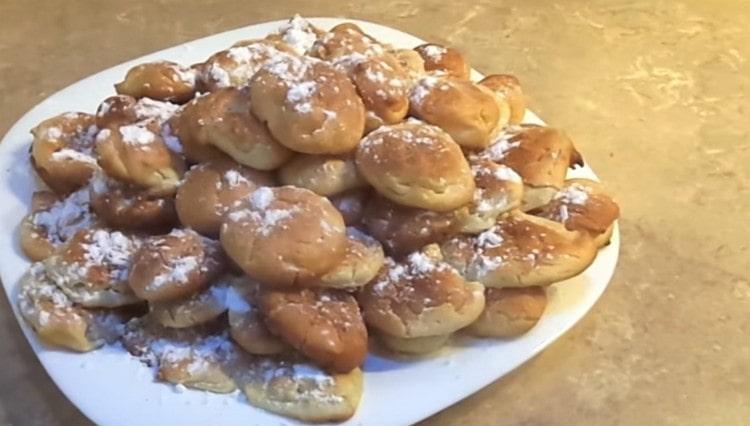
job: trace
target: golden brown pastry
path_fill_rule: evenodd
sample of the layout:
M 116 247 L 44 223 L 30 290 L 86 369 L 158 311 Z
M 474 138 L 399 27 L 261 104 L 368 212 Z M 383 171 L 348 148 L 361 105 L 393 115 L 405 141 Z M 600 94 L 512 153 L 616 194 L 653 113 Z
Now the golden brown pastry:
M 96 172 L 93 176 L 89 186 L 91 207 L 96 214 L 106 225 L 115 229 L 157 231 L 169 229 L 177 222 L 177 217 L 175 212 L 174 201 L 173 197 L 156 197 L 148 195 L 141 189 L 132 187 L 109 178 L 102 172 Z
M 149 303 L 149 314 L 152 319 L 165 327 L 176 328 L 184 328 L 204 324 L 214 320 L 227 311 L 227 295 L 230 285 L 227 280 L 217 279 L 206 289 L 188 296 L 187 298 L 161 302 L 155 301 Z
M 46 275 L 44 266 L 36 262 L 20 280 L 18 304 L 20 313 L 33 329 L 44 343 L 81 352 L 89 351 L 101 346 L 106 343 L 115 341 L 120 335 L 120 326 L 125 319 L 115 311 L 88 310 L 74 304 L 67 295 L 60 290 Z
M 260 307 L 271 330 L 280 336 L 283 340 L 308 357 L 316 364 L 332 372 L 347 373 L 363 364 L 367 351 L 367 332 L 357 302 L 349 293 L 333 290 L 325 290 L 302 289 L 280 291 L 262 290 L 260 296 Z
M 527 211 L 547 204 L 558 189 L 562 187 L 568 168 L 583 163 L 580 155 L 575 149 L 572 142 L 564 132 L 551 128 L 533 125 L 524 125 L 510 129 L 501 135 L 485 150 L 479 153 L 477 157 L 484 158 L 510 167 L 521 176 L 525 186 L 524 191 L 524 199 L 521 209 Z
M 116 231 L 112 232 L 101 229 L 87 229 L 79 231 L 52 256 L 44 260 L 47 276 L 74 302 L 85 307 L 111 308 L 138 303 L 138 299 L 128 286 L 129 271 L 133 261 L 133 257 L 140 244 L 140 240 L 135 237 L 130 237 Z
M 169 120 L 179 109 L 179 105 L 147 98 L 136 99 L 128 95 L 115 95 L 105 99 L 97 108 L 96 117 L 96 124 L 100 129 L 109 128 L 115 128 L 138 122 L 151 121 L 161 124 Z
M 585 232 L 592 236 L 597 247 L 602 247 L 608 244 L 613 229 L 614 221 L 619 217 L 619 207 L 607 193 L 601 183 L 587 179 L 571 179 L 565 181 L 564 186 L 553 196 L 551 201 L 534 214 L 563 223 L 568 230 Z
M 455 269 L 443 261 L 439 247 L 435 245 L 428 245 L 421 251 L 411 254 L 402 262 L 387 261 L 385 266 L 376 279 L 369 283 L 358 296 L 367 325 L 381 333 L 403 338 L 416 338 L 449 334 L 470 324 L 479 316 L 484 307 L 484 287 L 478 283 L 464 280 Z
M 299 15 L 294 15 L 288 22 L 284 24 L 274 33 L 268 35 L 266 39 L 283 42 L 293 50 L 297 55 L 304 55 L 308 53 L 317 39 L 326 32 L 318 28 L 308 21 Z
M 83 188 L 61 199 L 54 193 L 50 191 L 36 191 L 32 196 L 31 211 L 22 221 L 20 227 L 20 243 L 22 251 L 32 261 L 40 261 L 52 255 L 56 249 L 70 239 L 77 231 L 95 226 L 97 221 L 91 211 L 89 192 L 88 188 Z
M 94 171 L 98 168 L 96 160 L 92 154 L 97 129 L 94 116 L 86 113 L 69 112 L 45 120 L 31 130 L 34 139 L 31 148 L 31 163 L 40 178 L 56 193 L 63 194 L 75 191 L 86 184 Z
M 206 288 L 210 282 L 223 272 L 224 260 L 218 242 L 203 237 L 191 230 L 176 229 L 166 235 L 151 237 L 145 240 L 134 256 L 128 283 L 137 296 L 150 302 L 163 302 L 184 299 Z
M 411 90 L 410 99 L 410 114 L 424 121 L 442 128 L 461 146 L 468 149 L 481 149 L 487 147 L 493 137 L 499 130 L 499 120 L 500 112 L 494 95 L 489 89 L 475 84 L 467 80 L 438 75 L 428 75 L 419 79 Z
M 533 328 L 542 316 L 547 304 L 547 298 L 545 288 L 534 286 L 522 288 L 486 288 L 485 293 L 486 302 L 484 310 L 477 320 L 465 329 L 469 334 L 480 337 L 492 337 L 509 338 L 521 335 Z
M 361 174 L 380 194 L 393 201 L 408 206 L 438 211 L 448 211 L 461 207 L 471 201 L 475 187 L 470 168 L 459 147 L 448 134 L 439 128 L 414 120 L 391 126 L 384 126 L 369 134 L 361 141 L 356 153 L 356 163 Z
M 229 49 L 215 53 L 199 66 L 199 74 L 201 83 L 206 90 L 211 92 L 228 87 L 242 87 L 248 84 L 253 75 L 265 65 L 274 61 L 283 56 L 296 55 L 291 47 L 283 43 L 273 40 L 251 40 L 237 44 Z
M 286 186 L 275 188 L 261 187 L 246 198 L 228 214 L 220 232 L 221 243 L 228 256 L 249 276 L 268 286 L 288 287 L 317 277 L 328 271 L 343 258 L 346 248 L 345 226 L 341 214 L 324 198 L 306 189 Z
M 347 226 L 354 226 L 360 224 L 364 214 L 366 203 L 370 199 L 371 195 L 370 191 L 366 188 L 359 188 L 340 193 L 336 195 L 328 197 L 331 202 L 334 206 L 342 215 Z
M 526 102 L 519 80 L 514 75 L 501 74 L 496 75 L 491 75 L 486 77 L 479 82 L 480 85 L 487 87 L 493 91 L 500 104 L 507 105 L 508 111 L 507 121 L 500 121 L 512 125 L 520 124 L 523 120 L 525 114 Z
M 310 55 L 328 61 L 332 61 L 345 56 L 359 55 L 364 56 L 375 56 L 382 55 L 385 51 L 384 47 L 373 38 L 365 33 L 360 27 L 353 23 L 344 23 L 335 26 L 317 39 L 310 50 Z
M 564 225 L 551 220 L 530 215 L 517 211 L 513 211 L 499 219 L 496 225 L 476 236 L 463 235 L 454 237 L 441 245 L 445 260 L 462 273 L 467 279 L 480 282 L 489 287 L 515 287 L 544 286 L 576 276 L 585 270 L 593 261 L 596 255 L 596 247 L 592 239 L 588 234 L 566 230 Z
M 310 154 L 342 154 L 350 151 L 356 146 L 364 131 L 365 109 L 353 85 L 344 73 L 325 62 L 306 57 L 280 60 L 262 68 L 250 82 L 251 110 L 256 117 L 267 125 L 270 132 L 281 144 L 295 151 Z
M 295 186 L 308 189 L 322 196 L 331 196 L 349 190 L 366 186 L 366 182 L 359 174 L 353 156 L 313 155 L 299 154 L 283 166 L 279 171 L 279 179 L 282 184 Z
M 150 195 L 160 196 L 169 195 L 174 193 L 185 170 L 185 165 L 183 159 L 169 149 L 161 136 L 161 128 L 156 122 L 142 124 L 131 124 L 113 128 L 108 128 L 100 130 L 96 138 L 96 150 L 99 164 L 106 172 L 110 176 L 125 183 L 142 188 Z
M 426 73 L 425 66 L 425 62 L 419 53 L 412 49 L 400 49 L 397 48 L 388 50 L 388 53 L 396 59 L 404 70 L 406 70 L 412 83 L 415 80 L 422 76 Z
M 265 172 L 257 171 L 240 165 L 229 159 L 219 159 L 194 165 L 185 175 L 175 197 L 175 205 L 178 217 L 183 225 L 209 237 L 218 237 L 221 224 L 225 215 L 234 203 L 247 196 L 260 186 L 270 186 L 274 184 L 273 178 Z
M 258 306 L 259 284 L 247 278 L 234 278 L 226 294 L 226 303 L 228 310 L 228 318 L 230 334 L 233 340 L 248 353 L 258 355 L 271 355 L 291 351 L 291 347 L 269 331 L 262 314 Z
M 253 364 L 248 374 L 241 379 L 243 390 L 250 404 L 268 411 L 307 422 L 336 422 L 343 421 L 353 416 L 359 404 L 363 391 L 363 373 L 358 367 L 345 374 L 330 374 L 307 362 L 275 358 L 259 358 Z
M 495 163 L 485 158 L 470 162 L 476 185 L 473 201 L 469 209 L 469 214 L 462 217 L 461 231 L 467 233 L 478 233 L 493 226 L 500 215 L 513 209 L 520 207 L 523 196 L 523 184 L 521 178 L 509 167 Z
M 383 265 L 384 259 L 384 254 L 382 246 L 377 240 L 353 227 L 348 227 L 346 231 L 347 235 L 347 246 L 343 259 L 329 271 L 308 285 L 320 287 L 334 288 L 348 290 L 356 289 L 365 285 L 375 277 Z
M 118 94 L 131 96 L 135 98 L 141 98 L 146 97 L 158 100 L 180 103 L 186 102 L 194 96 L 196 89 L 196 74 L 193 69 L 184 67 L 172 62 L 163 61 L 140 64 L 130 69 L 122 82 L 114 85 Z
M 464 208 L 457 210 L 445 212 L 438 212 L 399 205 L 384 198 L 376 196 L 370 199 L 364 212 L 363 223 L 371 234 L 384 245 L 388 254 L 395 257 L 400 257 L 418 250 L 428 244 L 439 242 L 459 232 L 468 214 L 468 209 Z
M 440 71 L 458 79 L 469 80 L 471 70 L 468 63 L 464 57 L 457 49 L 432 43 L 427 43 L 415 47 L 414 50 L 420 55 L 424 62 L 424 69 L 427 71 Z

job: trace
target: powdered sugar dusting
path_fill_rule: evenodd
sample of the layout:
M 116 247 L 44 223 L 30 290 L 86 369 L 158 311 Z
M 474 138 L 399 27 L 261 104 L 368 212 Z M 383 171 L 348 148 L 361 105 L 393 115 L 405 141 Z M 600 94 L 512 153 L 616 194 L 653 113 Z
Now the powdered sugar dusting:
M 586 187 L 577 183 L 575 183 L 568 186 L 554 196 L 554 200 L 558 200 L 564 203 L 581 205 L 585 204 L 589 197 L 588 190 Z
M 317 38 L 317 35 L 311 23 L 296 13 L 290 20 L 279 29 L 278 33 L 282 36 L 282 40 L 292 48 L 298 55 L 303 55 L 310 50 Z
M 144 126 L 137 124 L 120 126 L 119 131 L 125 143 L 133 145 L 146 145 L 152 143 L 156 140 L 156 135 Z
M 89 228 L 93 222 L 93 216 L 90 209 L 90 194 L 86 187 L 71 194 L 63 200 L 56 202 L 48 209 L 33 213 L 31 219 L 34 225 L 42 228 L 50 242 L 56 245 L 65 242 L 80 230 Z

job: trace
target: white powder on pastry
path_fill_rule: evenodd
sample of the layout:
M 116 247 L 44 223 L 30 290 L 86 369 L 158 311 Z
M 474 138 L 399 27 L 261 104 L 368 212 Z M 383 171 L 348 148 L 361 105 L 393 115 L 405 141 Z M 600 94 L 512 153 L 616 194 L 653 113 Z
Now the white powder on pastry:
M 272 189 L 268 187 L 260 187 L 251 194 L 250 198 L 250 202 L 253 207 L 259 210 L 263 210 L 267 208 L 273 201 L 275 197 Z
M 133 255 L 138 246 L 134 240 L 117 231 L 112 232 L 104 230 L 96 230 L 89 235 L 88 242 L 81 245 L 84 250 L 84 258 L 86 262 L 82 267 L 87 270 L 91 265 L 105 265 L 109 270 L 111 278 L 116 281 L 122 281 L 127 280 Z
M 304 55 L 313 45 L 317 38 L 317 36 L 311 23 L 296 13 L 290 20 L 279 29 L 278 33 L 282 36 L 282 40 L 292 48 L 298 55 Z
M 196 256 L 188 256 L 185 257 L 174 259 L 167 265 L 168 271 L 158 275 L 145 287 L 150 290 L 155 290 L 166 284 L 187 284 L 189 280 L 190 274 L 199 270 L 200 264 Z
M 448 50 L 444 47 L 436 45 L 429 45 L 422 48 L 422 52 L 433 61 L 438 62 L 442 59 L 443 56 Z
M 229 170 L 225 172 L 223 177 L 224 181 L 228 184 L 230 188 L 233 188 L 242 185 L 248 184 L 249 182 L 243 175 L 236 170 Z
M 43 210 L 32 214 L 32 223 L 36 226 L 40 227 L 44 230 L 49 241 L 55 245 L 64 243 L 80 230 L 89 228 L 93 222 L 93 216 L 90 209 L 90 194 L 86 187 L 71 194 L 63 200 L 55 202 L 49 209 Z
M 75 161 L 88 164 L 97 165 L 97 160 L 90 155 L 68 148 L 64 148 L 51 154 L 51 159 L 57 161 Z
M 575 183 L 554 195 L 554 200 L 558 200 L 564 203 L 581 205 L 585 204 L 589 196 L 587 188 L 579 184 Z
M 120 126 L 119 131 L 125 143 L 133 145 L 146 145 L 155 141 L 155 134 L 148 129 L 141 125 L 133 124 L 133 125 Z
M 179 110 L 179 105 L 168 102 L 163 102 L 145 97 L 138 100 L 134 107 L 134 112 L 138 120 L 156 119 L 160 123 L 168 120 Z
M 497 233 L 497 227 L 493 227 L 481 233 L 476 237 L 477 245 L 482 248 L 489 248 L 496 247 L 501 245 L 503 241 L 503 237 Z

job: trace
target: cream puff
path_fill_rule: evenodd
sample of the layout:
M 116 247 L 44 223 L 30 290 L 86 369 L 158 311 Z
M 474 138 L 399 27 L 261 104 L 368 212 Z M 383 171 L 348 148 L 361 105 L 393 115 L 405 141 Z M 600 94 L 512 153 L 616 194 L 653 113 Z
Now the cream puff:
M 433 43 L 427 43 L 415 47 L 414 50 L 420 55 L 424 62 L 424 69 L 427 71 L 438 71 L 459 79 L 468 80 L 470 76 L 471 68 L 461 52 L 454 48 L 448 47 Z
M 478 233 L 493 226 L 500 215 L 513 209 L 520 207 L 523 199 L 523 183 L 521 177 L 509 167 L 484 159 L 471 162 L 471 166 L 475 181 L 476 187 L 474 198 L 467 215 L 462 218 L 461 231 L 467 233 Z
M 333 206 L 341 213 L 346 225 L 351 226 L 359 225 L 362 220 L 367 202 L 371 197 L 370 191 L 366 188 L 359 188 L 343 192 L 329 197 L 328 197 Z
M 545 288 L 535 286 L 520 288 L 486 288 L 485 293 L 486 302 L 484 310 L 477 320 L 467 327 L 465 331 L 473 336 L 509 338 L 524 334 L 534 327 L 541 317 L 547 305 L 547 297 Z
M 135 98 L 141 98 L 146 97 L 159 100 L 180 103 L 188 101 L 196 94 L 196 74 L 195 70 L 167 61 L 158 61 L 137 65 L 129 69 L 123 81 L 114 85 L 118 94 L 131 96 Z
M 525 114 L 526 102 L 519 80 L 514 75 L 501 74 L 496 75 L 490 75 L 481 80 L 478 84 L 488 88 L 494 93 L 500 105 L 506 105 L 502 108 L 507 108 L 507 117 L 505 120 L 501 119 L 501 122 L 513 125 L 520 124 L 523 120 Z
M 237 44 L 229 49 L 215 53 L 202 64 L 198 66 L 201 84 L 206 90 L 211 92 L 228 87 L 242 87 L 247 85 L 255 73 L 263 66 L 283 56 L 296 55 L 292 48 L 284 43 L 268 39 L 266 40 L 251 40 Z
M 279 179 L 282 184 L 295 186 L 308 189 L 322 196 L 331 196 L 349 190 L 366 186 L 367 184 L 359 174 L 353 156 L 313 155 L 299 154 L 279 169 Z
M 346 231 L 347 235 L 347 246 L 343 259 L 329 271 L 308 285 L 319 287 L 334 288 L 348 290 L 360 288 L 373 279 L 382 267 L 384 260 L 384 253 L 381 244 L 375 239 L 356 228 L 348 227 Z
M 272 355 L 292 351 L 291 347 L 277 336 L 270 332 L 258 305 L 260 285 L 246 277 L 232 279 L 226 294 L 226 302 L 230 335 L 237 344 L 248 353 L 256 355 Z

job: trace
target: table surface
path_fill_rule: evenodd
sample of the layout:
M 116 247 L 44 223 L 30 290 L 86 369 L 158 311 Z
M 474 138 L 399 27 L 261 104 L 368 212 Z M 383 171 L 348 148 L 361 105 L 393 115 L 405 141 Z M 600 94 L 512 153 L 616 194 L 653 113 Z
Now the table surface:
M 619 424 L 745 425 L 750 415 L 750 151 L 747 90 L 750 85 L 750 3 L 745 0 L 627 0 L 593 1 L 587 0 L 381 1 L 135 0 L 125 2 L 86 0 L 69 1 L 3 0 L 0 7 L 0 135 L 27 110 L 52 93 L 88 75 L 137 56 L 217 32 L 300 13 L 315 16 L 344 16 L 382 23 L 434 41 L 459 47 L 481 73 L 509 72 L 518 76 L 530 98 L 531 108 L 553 126 L 565 129 L 621 204 L 621 260 L 609 289 L 587 317 L 547 350 L 511 374 L 464 401 L 425 421 L 431 424 Z M 22 336 L 5 298 L 0 297 L 0 420 L 2 424 L 74 425 L 88 422 L 51 383 Z

